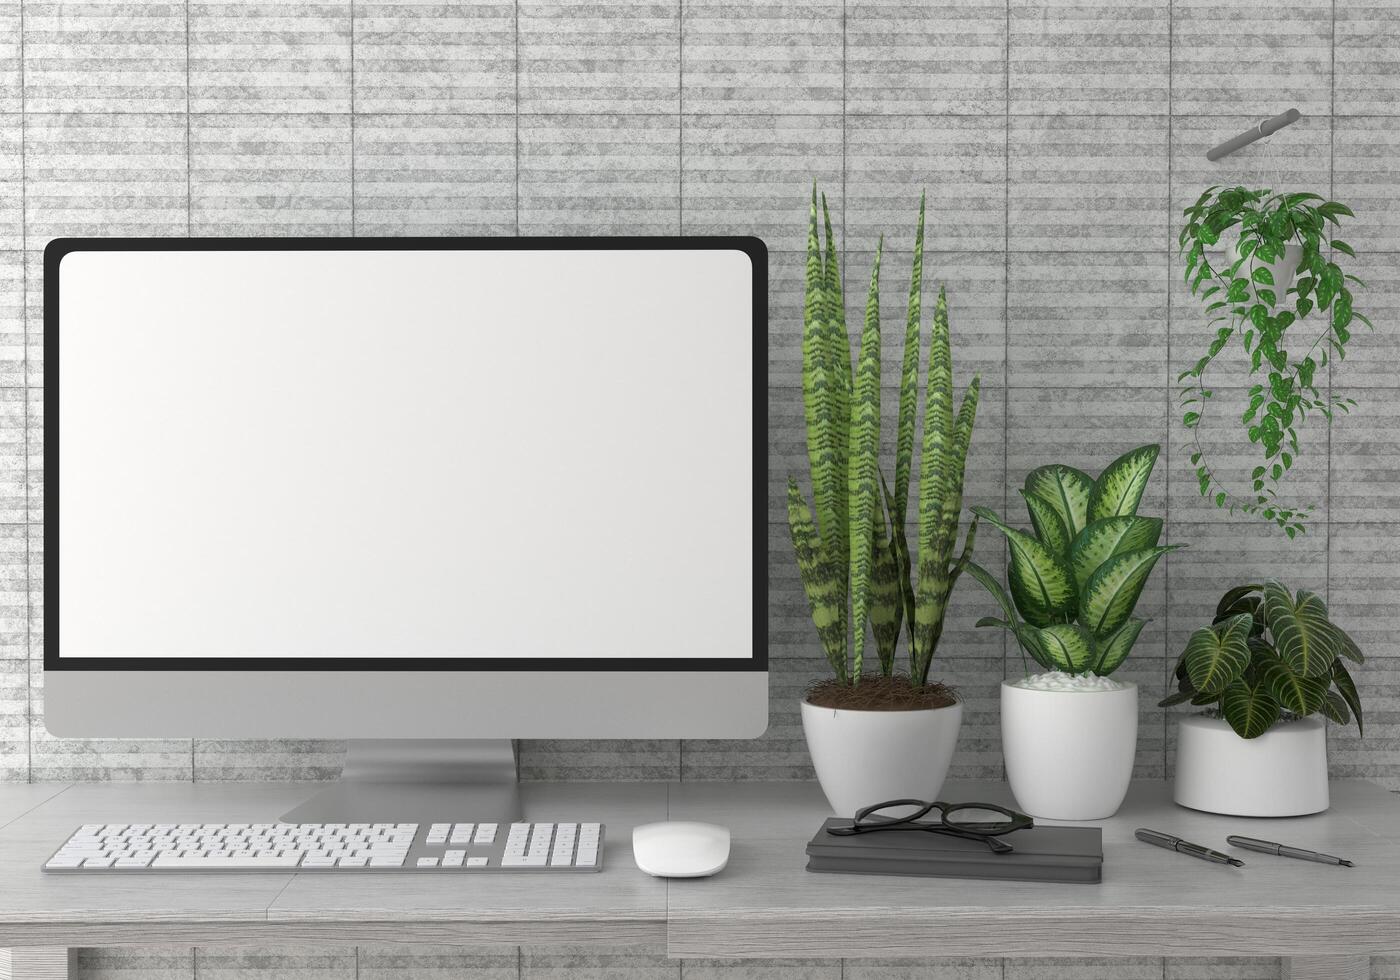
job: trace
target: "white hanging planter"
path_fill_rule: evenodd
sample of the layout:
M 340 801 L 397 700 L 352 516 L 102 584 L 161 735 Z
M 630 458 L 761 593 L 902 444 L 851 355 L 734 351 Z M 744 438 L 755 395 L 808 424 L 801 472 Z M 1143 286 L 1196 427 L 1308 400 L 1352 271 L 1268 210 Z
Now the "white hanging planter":
M 1327 810 L 1329 799 L 1325 724 L 1316 716 L 1280 723 L 1255 739 L 1241 739 L 1223 719 L 1192 715 L 1179 720 L 1174 799 L 1179 804 L 1193 809 L 1234 816 L 1267 817 L 1301 816 Z
M 1252 290 L 1263 288 L 1272 289 L 1275 294 L 1278 307 L 1285 305 L 1285 293 L 1293 284 L 1304 251 L 1300 244 L 1290 243 L 1285 248 L 1285 253 L 1271 262 L 1264 262 L 1251 255 L 1241 267 L 1239 274 L 1250 281 Z M 1273 282 L 1272 286 L 1263 285 L 1253 281 L 1253 271 L 1259 268 L 1268 268 Z M 1227 262 L 1232 265 L 1239 259 L 1237 238 L 1227 249 Z
M 956 744 L 962 717 L 961 701 L 943 707 L 891 711 L 838 709 L 813 705 L 804 700 L 801 705 L 803 729 L 819 782 L 836 816 L 851 817 L 863 807 L 896 799 L 916 799 L 927 803 L 938 799 Z
M 1128 682 L 1111 689 L 1043 690 L 1019 686 L 1019 682 L 1001 682 L 1002 744 L 1008 779 L 1019 808 L 1034 817 L 1062 820 L 1095 820 L 1112 816 L 1120 807 L 1131 781 L 1135 753 L 1138 716 L 1137 685 Z

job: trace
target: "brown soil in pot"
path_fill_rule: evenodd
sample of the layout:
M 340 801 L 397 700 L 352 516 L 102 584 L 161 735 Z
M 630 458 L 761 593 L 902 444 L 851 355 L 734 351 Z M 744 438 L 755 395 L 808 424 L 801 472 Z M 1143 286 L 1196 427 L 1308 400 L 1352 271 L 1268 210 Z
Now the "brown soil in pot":
M 915 685 L 907 675 L 886 676 L 864 675 L 856 686 L 830 678 L 817 682 L 806 691 L 805 700 L 816 707 L 851 710 L 880 711 L 905 711 L 947 707 L 956 703 L 955 691 L 941 683 L 932 683 L 922 687 Z

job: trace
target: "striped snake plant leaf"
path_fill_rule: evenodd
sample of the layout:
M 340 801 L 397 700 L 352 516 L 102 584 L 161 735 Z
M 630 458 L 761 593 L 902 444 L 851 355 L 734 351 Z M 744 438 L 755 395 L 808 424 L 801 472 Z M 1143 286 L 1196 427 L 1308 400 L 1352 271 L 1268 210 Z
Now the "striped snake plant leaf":
M 1325 603 L 1317 594 L 1299 589 L 1296 600 L 1280 582 L 1268 582 L 1264 588 L 1264 614 L 1278 654 L 1293 672 L 1311 678 L 1327 676 L 1339 653 L 1339 641 L 1328 619 Z
M 1131 616 L 1117 631 L 1098 641 L 1099 654 L 1098 661 L 1092 668 L 1093 673 L 1102 676 L 1107 676 L 1121 666 L 1131 651 L 1147 621 Z
M 870 584 L 875 532 L 874 523 L 880 489 L 878 458 L 880 439 L 881 407 L 880 402 L 881 340 L 879 324 L 879 278 L 882 250 L 882 239 L 873 264 L 854 390 L 850 406 L 849 462 L 848 467 L 850 580 L 853 631 L 852 674 L 857 683 L 862 673 L 866 626 L 870 604 Z
M 1127 452 L 1109 465 L 1094 483 L 1089 502 L 1088 517 L 1089 521 L 1116 516 L 1129 516 L 1135 514 L 1160 451 L 1159 445 L 1146 445 Z
M 1055 506 L 1042 498 L 1021 490 L 1037 538 L 1051 550 L 1062 557 L 1069 557 L 1071 541 L 1068 531 Z
M 1177 549 L 1180 545 L 1168 545 L 1141 549 L 1113 556 L 1100 566 L 1090 577 L 1079 597 L 1079 622 L 1089 629 L 1097 636 L 1104 636 L 1117 630 L 1130 616 L 1153 568 L 1161 555 Z
M 902 616 L 905 628 L 909 635 L 910 651 L 912 655 L 914 608 L 915 598 L 911 575 L 911 560 L 902 520 L 896 516 L 896 502 L 881 474 L 881 483 L 886 507 L 891 519 L 891 532 L 890 542 L 893 550 L 899 582 Z
M 894 502 L 899 526 L 902 530 L 907 511 L 909 487 L 911 478 L 918 404 L 918 386 L 922 341 L 922 311 L 921 307 L 925 218 L 925 194 L 921 196 L 914 251 L 903 354 L 897 422 Z
M 1010 545 L 1011 561 L 1009 576 L 1011 594 L 1022 618 L 1032 625 L 1042 627 L 1064 622 L 1074 614 L 1076 595 L 1072 571 L 1067 563 L 1030 534 L 1006 525 L 990 508 L 974 507 L 973 512 L 1002 532 Z
M 844 680 L 846 676 L 846 625 L 845 606 L 847 595 L 845 579 L 825 554 L 822 543 L 806 500 L 796 482 L 790 477 L 788 483 L 787 505 L 789 527 L 802 583 L 823 650 L 837 677 Z
M 1228 686 L 1241 678 L 1250 663 L 1251 657 L 1247 641 L 1252 625 L 1252 616 L 1240 614 L 1221 623 L 1199 629 L 1192 633 L 1183 653 L 1184 663 L 1193 686 L 1200 692 L 1206 694 L 1221 694 Z
M 849 383 L 831 350 L 829 323 L 829 302 L 818 231 L 817 195 L 814 183 L 809 218 L 805 280 L 802 379 L 809 464 L 817 525 L 827 558 L 837 569 L 845 590 L 848 560 L 847 489 L 847 443 L 849 436 Z M 847 622 L 844 603 L 840 614 L 843 630 Z
M 1116 555 L 1158 545 L 1163 527 L 1162 519 L 1133 516 L 1118 516 L 1091 521 L 1074 540 L 1068 549 L 1069 562 L 1073 570 L 1077 589 L 1083 591 L 1093 573 L 1105 562 Z
M 1086 473 L 1060 463 L 1035 468 L 1027 476 L 1024 489 L 1029 494 L 1035 495 L 1052 504 L 1058 512 L 1072 540 L 1086 526 L 1089 503 L 1095 483 Z
M 894 661 L 902 620 L 901 578 L 895 547 L 895 535 L 892 528 L 887 530 L 884 515 L 884 503 L 877 501 L 874 511 L 875 521 L 870 587 L 869 619 L 883 676 L 892 676 Z
M 1358 734 L 1364 736 L 1364 730 L 1361 704 L 1355 683 L 1341 658 L 1333 662 L 1332 673 L 1332 680 L 1336 690 L 1345 701 L 1356 721 L 1358 728 Z
M 1330 678 L 1307 677 L 1294 672 L 1284 660 L 1276 658 L 1265 658 L 1259 665 L 1260 680 L 1273 698 L 1284 708 L 1300 716 L 1305 716 L 1319 711 L 1325 702 L 1326 694 L 1330 687 Z
M 946 606 L 947 594 L 947 557 L 949 550 L 944 539 L 944 504 L 949 491 L 956 441 L 952 396 L 952 366 L 945 297 L 941 291 L 931 332 L 919 491 L 917 574 L 913 654 L 917 663 L 931 657 Z
M 1094 637 L 1080 625 L 1072 623 L 1058 623 L 1032 630 L 1044 655 L 1060 670 L 1073 674 L 1081 674 L 1087 671 L 1097 659 L 1097 651 Z
M 966 463 L 969 452 L 971 437 L 980 400 L 980 374 L 974 376 L 962 398 L 953 428 L 953 450 L 948 461 L 949 466 L 942 509 L 942 528 L 940 532 L 943 548 L 940 560 L 942 566 L 946 566 L 951 559 L 957 540 L 958 529 L 962 510 Z M 940 306 L 946 323 L 946 305 L 943 301 L 943 292 L 940 288 Z
M 1280 705 L 1261 684 L 1250 685 L 1242 681 L 1236 681 L 1227 687 L 1220 697 L 1220 708 L 1223 716 L 1238 736 L 1247 739 L 1256 738 L 1265 733 L 1279 719 Z

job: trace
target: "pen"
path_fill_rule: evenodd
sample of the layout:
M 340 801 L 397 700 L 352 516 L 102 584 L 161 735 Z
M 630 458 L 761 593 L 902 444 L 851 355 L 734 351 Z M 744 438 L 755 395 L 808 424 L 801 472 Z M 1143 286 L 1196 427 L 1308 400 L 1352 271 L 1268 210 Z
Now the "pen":
M 1141 841 L 1214 863 L 1225 864 L 1241 868 L 1245 862 L 1227 855 L 1164 833 L 1144 828 L 1140 828 L 1135 831 L 1135 837 Z
M 1231 835 L 1226 840 L 1233 846 L 1260 852 L 1322 863 L 1353 867 L 1353 862 L 1327 854 L 1273 842 L 1241 836 Z

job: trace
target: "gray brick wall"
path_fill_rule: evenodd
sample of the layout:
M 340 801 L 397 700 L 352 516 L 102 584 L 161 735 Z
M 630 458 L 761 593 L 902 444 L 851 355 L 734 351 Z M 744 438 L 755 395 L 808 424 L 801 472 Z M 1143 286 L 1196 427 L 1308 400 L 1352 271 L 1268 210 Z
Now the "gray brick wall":
M 1156 440 L 1166 447 L 1148 503 L 1187 549 L 1167 558 L 1142 600 L 1153 620 L 1123 674 L 1145 687 L 1138 773 L 1161 778 L 1172 771 L 1172 719 L 1151 705 L 1184 638 L 1227 582 L 1269 571 L 1322 591 L 1373 657 L 1357 677 L 1369 707 L 1367 737 L 1334 733 L 1332 770 L 1400 788 L 1399 487 L 1400 355 L 1389 338 L 1400 304 L 1400 9 L 1386 0 L 1133 0 L 557 0 L 253 2 L 222 0 L 0 0 L 0 779 L 331 779 L 344 746 L 328 741 L 55 740 L 43 729 L 42 248 L 55 235 L 666 233 L 751 232 L 771 248 L 770 478 L 804 472 L 799 363 L 804 197 L 814 176 L 833 197 L 851 283 L 865 277 L 878 234 L 888 234 L 886 317 L 899 323 L 917 193 L 930 191 L 928 277 L 948 284 L 960 380 L 980 371 L 985 393 L 968 476 L 968 499 L 1017 512 L 1009 485 L 1038 463 L 1061 459 L 1096 468 L 1133 443 Z M 1313 430 L 1294 486 L 1321 506 L 1311 534 L 1295 544 L 1205 504 L 1195 495 L 1170 381 L 1200 345 L 1203 319 L 1176 274 L 1175 217 L 1207 182 L 1277 180 L 1342 197 L 1364 216 L 1354 233 L 1378 335 L 1360 334 L 1329 380 L 1363 405 L 1333 431 Z M 668 963 L 657 955 L 524 949 L 517 954 L 364 948 L 355 953 L 309 950 L 84 952 L 83 976 L 761 976 L 1274 977 L 1274 961 L 931 963 L 764 964 Z M 808 778 L 796 698 L 822 667 L 793 567 L 778 495 L 769 495 L 773 727 L 757 742 L 525 742 L 521 754 L 526 778 Z M 972 629 L 987 600 L 971 585 L 959 591 L 937 670 L 961 689 L 970 708 L 954 767 L 963 776 L 1000 773 L 996 684 L 1020 665 L 997 635 Z M 1291 104 L 1306 117 L 1273 141 L 1210 166 L 1206 147 Z M 987 536 L 979 558 L 1000 568 L 999 545 Z M 1227 453 L 1229 431 L 1204 434 Z M 1377 977 L 1400 968 L 1378 959 Z

